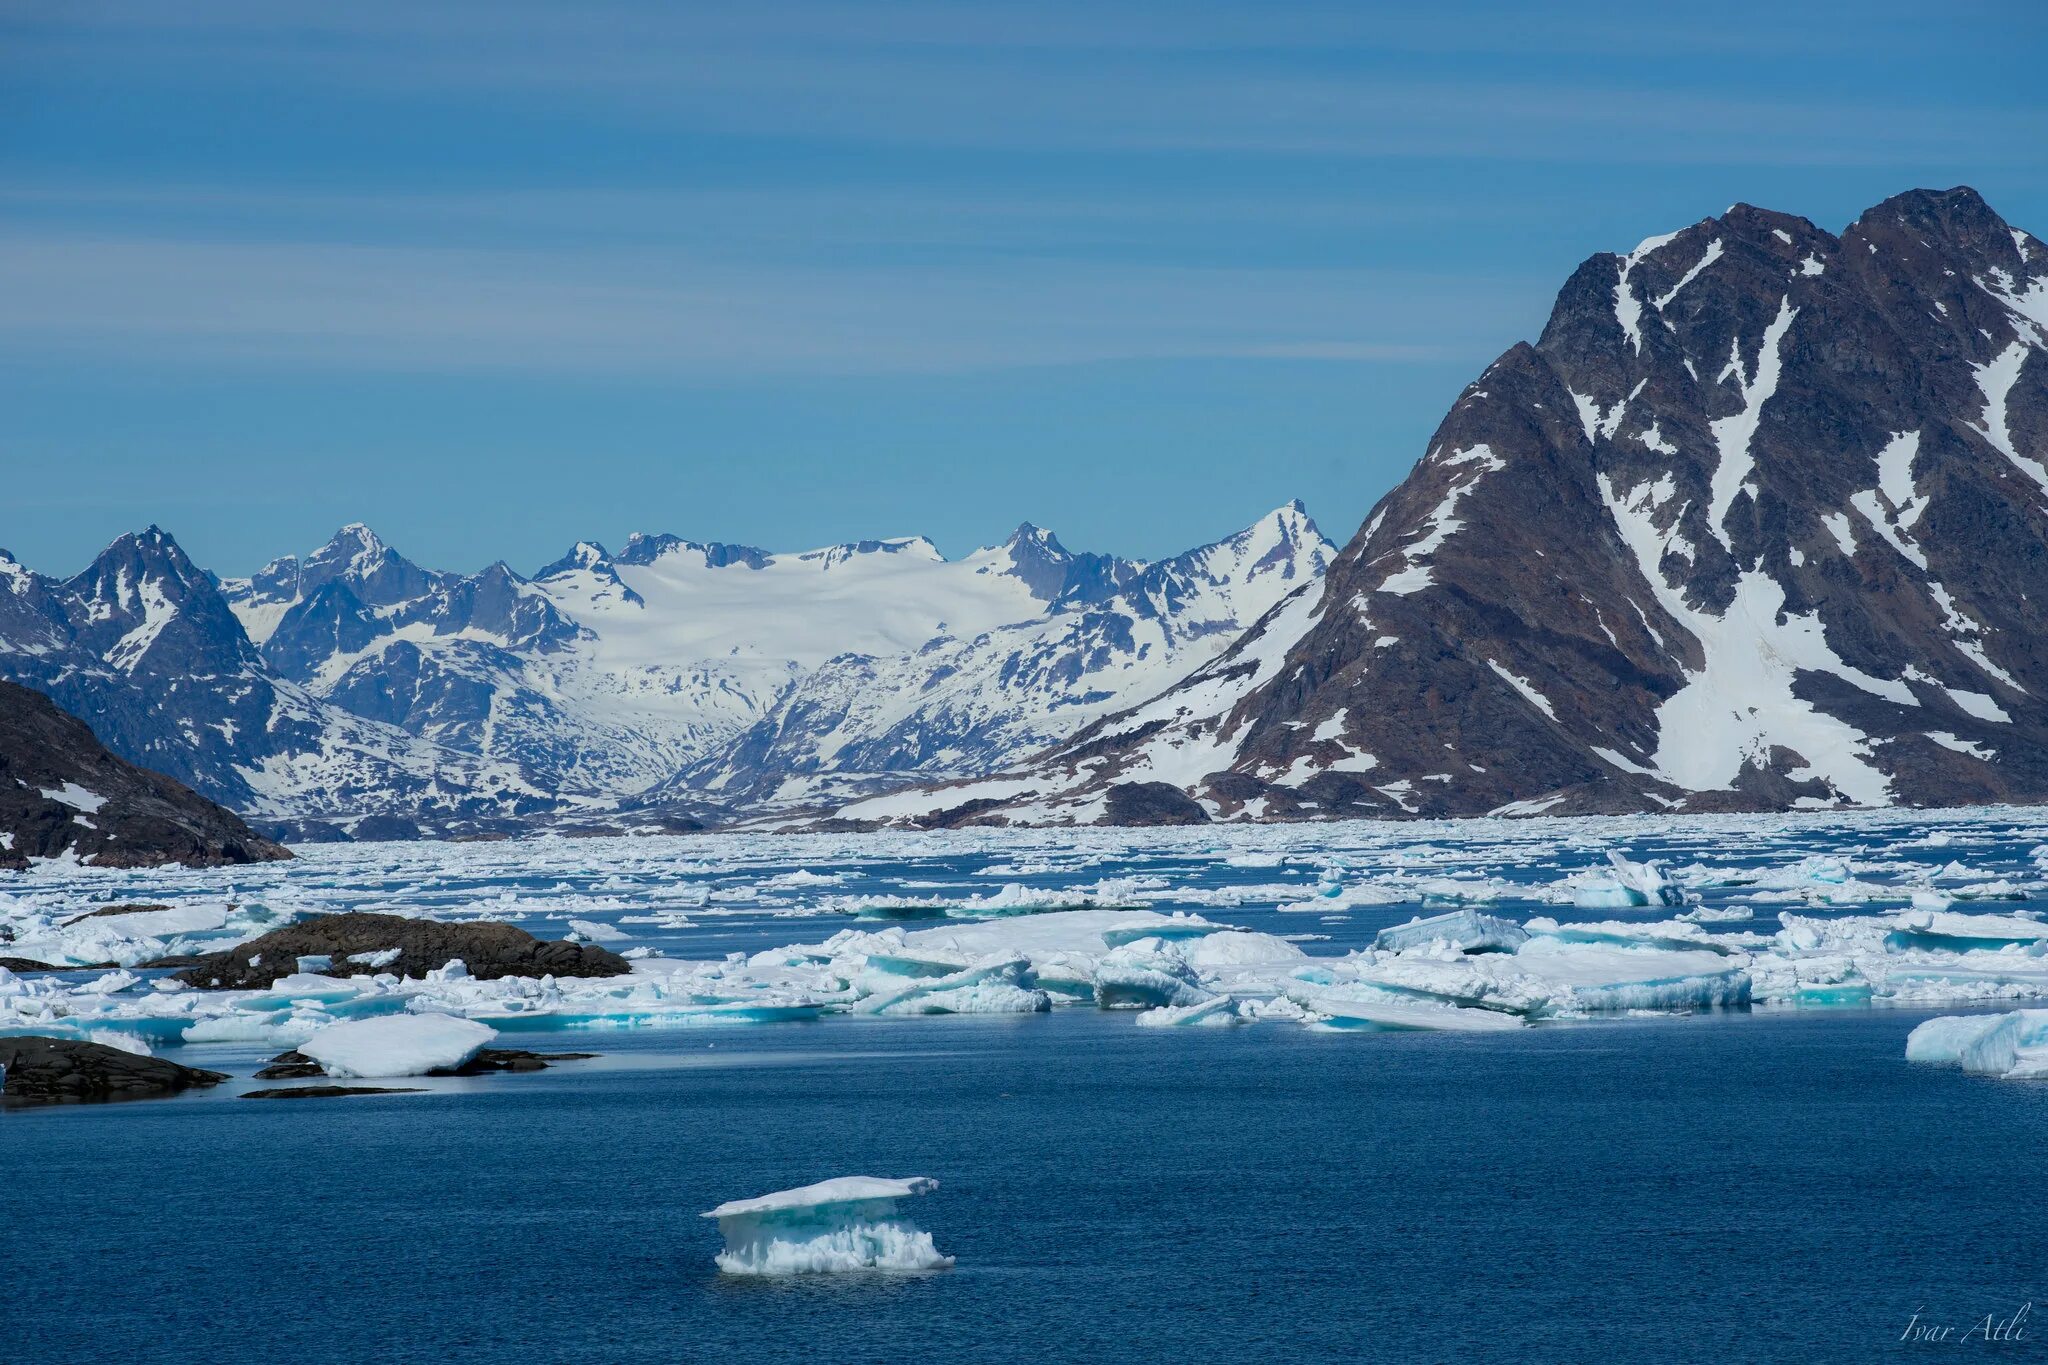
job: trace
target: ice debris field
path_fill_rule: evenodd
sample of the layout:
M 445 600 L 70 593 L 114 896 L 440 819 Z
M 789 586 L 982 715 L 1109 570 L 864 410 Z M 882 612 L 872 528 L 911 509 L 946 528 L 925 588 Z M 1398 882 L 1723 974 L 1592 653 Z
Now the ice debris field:
M 71 967 L 57 972 L 0 970 L 0 1032 L 51 1034 L 158 1052 L 208 1044 L 317 1049 L 340 1075 L 397 1075 L 471 1051 L 494 1034 L 571 1030 L 760 1027 L 820 1021 L 1119 1010 L 1145 1029 L 1280 1027 L 1363 1033 L 1420 1029 L 1486 1033 L 1642 1014 L 1889 1006 L 2007 1010 L 2048 996 L 2048 812 L 1996 809 L 1953 813 L 1323 824 L 1188 830 L 976 830 L 847 836 L 729 835 L 306 847 L 294 862 L 214 870 L 114 870 L 51 861 L 0 883 L 0 957 Z M 541 937 L 600 943 L 632 961 L 629 976 L 475 979 L 459 959 L 412 978 L 381 970 L 390 954 L 302 960 L 266 990 L 197 990 L 141 963 L 235 946 L 300 917 L 345 910 L 515 923 Z M 1915 1036 L 1915 1056 L 2001 1076 L 2041 1075 L 2041 1012 L 1936 1022 Z M 428 1016 L 427 1028 L 377 1026 L 393 1016 Z

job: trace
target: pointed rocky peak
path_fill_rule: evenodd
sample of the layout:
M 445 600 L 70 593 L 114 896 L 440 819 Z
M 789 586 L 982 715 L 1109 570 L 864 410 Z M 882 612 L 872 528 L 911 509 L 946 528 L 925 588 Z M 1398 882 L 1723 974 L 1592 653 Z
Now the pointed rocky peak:
M 986 571 L 1003 573 L 1019 578 L 1040 601 L 1052 602 L 1068 589 L 1077 558 L 1061 544 L 1053 533 L 1026 521 L 999 547 L 1000 555 L 993 558 Z
M 1267 600 L 1320 577 L 1336 555 L 1336 547 L 1323 536 L 1298 499 L 1268 513 L 1232 535 L 1165 560 L 1135 567 L 1123 593 L 1141 617 L 1184 613 L 1195 600 L 1205 596 L 1213 602 L 1213 612 L 1253 619 L 1270 604 Z M 1240 613 L 1242 593 L 1253 591 L 1262 602 L 1257 610 Z
M 390 549 L 368 525 L 356 521 L 339 528 L 326 543 L 306 558 L 306 567 L 329 576 L 353 575 L 361 578 L 374 572 Z
M 153 525 L 143 531 L 123 534 L 108 545 L 88 568 L 67 582 L 66 588 L 77 595 L 134 610 L 140 606 L 137 595 L 145 584 L 157 584 L 178 595 L 197 583 L 212 591 L 212 581 L 196 566 L 168 533 Z
M 568 553 L 536 574 L 534 582 L 553 585 L 556 591 L 586 596 L 593 605 L 607 600 L 618 601 L 637 607 L 645 607 L 645 599 L 623 581 L 618 571 L 618 562 L 600 542 L 579 540 Z
M 1958 187 L 1945 191 L 1915 190 L 1888 200 L 1867 212 L 1844 233 L 1843 258 L 1854 279 L 1881 307 L 1888 321 L 1921 348 L 1947 344 L 1979 367 L 1991 365 L 2015 345 L 2028 349 L 2048 349 L 2048 252 L 2038 240 L 2006 223 L 1971 188 Z M 2014 354 L 2006 360 L 2016 370 L 2023 357 Z
M 1862 214 L 1854 225 L 1868 232 L 1881 226 L 1893 226 L 1910 231 L 1929 243 L 1939 241 L 1960 252 L 1999 255 L 2017 251 L 2012 229 L 1972 187 L 1957 186 L 1947 190 L 1914 189 L 1889 198 Z
M 1323 571 L 1336 553 L 1336 547 L 1322 532 L 1300 499 L 1294 499 L 1251 525 L 1228 542 L 1248 557 L 1247 574 L 1274 572 L 1288 578 L 1311 577 Z
M 301 565 L 298 557 L 286 555 L 274 559 L 245 579 L 225 579 L 221 581 L 222 590 L 231 602 L 258 604 L 288 603 L 296 600 L 301 594 Z
M 197 567 L 168 533 L 153 525 L 143 531 L 125 534 L 110 544 L 86 570 L 59 586 L 64 613 L 81 642 L 107 662 L 130 673 L 160 664 L 166 671 L 177 667 L 195 676 L 235 671 L 255 663 L 254 649 L 212 577 Z
M 616 557 L 616 563 L 639 566 L 648 565 L 665 554 L 688 543 L 681 538 L 669 533 L 650 533 L 635 532 L 630 535 L 623 549 Z
M 28 596 L 37 586 L 38 576 L 24 566 L 7 550 L 0 548 L 0 589 L 19 597 Z
M 535 580 L 543 580 L 562 574 L 581 571 L 616 577 L 611 554 L 601 543 L 592 541 L 578 541 L 565 555 L 540 569 L 535 576 Z
M 495 637 L 506 649 L 551 649 L 575 637 L 578 628 L 558 611 L 550 597 L 500 560 L 475 574 L 448 582 L 439 592 L 401 607 L 394 618 L 398 625 L 420 623 L 429 624 L 437 635 L 472 633 Z
M 23 566 L 7 551 L 0 549 L 0 654 L 50 655 L 62 647 L 63 633 L 58 623 L 62 614 L 53 597 L 53 583 Z
M 372 529 L 361 523 L 351 523 L 339 529 L 329 541 L 303 561 L 300 571 L 300 592 L 307 595 L 334 578 L 347 580 L 364 603 L 385 607 L 430 593 L 448 580 L 449 576 L 421 568 L 386 545 Z

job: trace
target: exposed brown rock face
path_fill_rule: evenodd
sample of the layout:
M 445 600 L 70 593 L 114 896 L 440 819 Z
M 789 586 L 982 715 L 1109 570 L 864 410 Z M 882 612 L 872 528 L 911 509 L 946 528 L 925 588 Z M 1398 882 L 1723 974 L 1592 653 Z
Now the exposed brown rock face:
M 240 818 L 170 778 L 129 763 L 105 749 L 85 724 L 36 691 L 0 680 L 0 867 L 24 867 L 28 857 L 52 857 L 71 850 L 82 860 L 102 866 L 143 866 L 174 862 L 195 866 L 277 860 L 292 856 L 284 848 L 255 834 Z
M 1567 282 L 1539 341 L 1510 348 L 1458 399 L 1411 475 L 1380 503 L 1329 571 L 1321 591 L 1283 601 L 1215 664 L 1002 779 L 932 792 L 934 807 L 990 798 L 978 820 L 1116 820 L 1116 784 L 1168 781 L 1223 817 L 1456 816 L 2048 800 L 2048 243 L 2008 226 L 1971 189 L 1908 192 L 1873 208 L 1837 237 L 1802 219 L 1744 205 L 1621 255 L 1593 256 Z

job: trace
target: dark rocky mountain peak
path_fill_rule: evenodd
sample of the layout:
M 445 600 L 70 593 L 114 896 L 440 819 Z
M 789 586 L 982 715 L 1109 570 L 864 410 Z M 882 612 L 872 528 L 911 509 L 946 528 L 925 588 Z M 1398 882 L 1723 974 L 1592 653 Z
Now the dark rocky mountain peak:
M 389 547 L 366 524 L 352 523 L 339 529 L 329 541 L 301 562 L 299 592 L 308 594 L 331 581 L 345 581 L 360 600 L 372 606 L 387 606 L 422 596 L 443 584 L 451 575 L 425 570 Z
M 633 533 L 616 559 L 618 564 L 646 566 L 672 551 L 683 550 L 698 552 L 705 567 L 722 568 L 737 566 L 755 569 L 765 568 L 772 555 L 755 547 L 714 542 L 706 543 L 693 542 L 668 533 L 653 534 Z
M 124 534 L 109 545 L 89 567 L 57 588 L 58 607 L 73 636 L 106 666 L 125 673 L 183 671 L 202 678 L 255 665 L 255 652 L 212 577 L 197 567 L 170 535 L 153 525 L 142 532 Z
M 1742 204 L 1625 252 L 1593 255 L 1566 282 L 1537 343 L 1512 346 L 1459 396 L 1410 475 L 1373 510 L 1314 596 L 1285 600 L 1225 655 L 1151 703 L 1094 725 L 1033 769 L 1027 819 L 1096 818 L 1108 787 L 1165 773 L 1221 816 L 1737 809 L 2048 799 L 2048 247 L 2002 221 L 1973 190 L 1904 193 L 1871 209 L 1836 237 L 1802 218 Z M 957 806 L 972 787 L 934 795 Z

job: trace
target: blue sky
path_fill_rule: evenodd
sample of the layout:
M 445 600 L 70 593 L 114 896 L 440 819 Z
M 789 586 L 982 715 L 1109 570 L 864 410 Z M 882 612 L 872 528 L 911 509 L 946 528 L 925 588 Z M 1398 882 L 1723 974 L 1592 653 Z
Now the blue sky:
M 1297 495 L 1340 541 L 1410 465 L 1463 382 L 1542 324 L 1555 291 L 1579 260 L 1751 200 L 1839 228 L 1870 204 L 1913 185 L 1975 184 L 2009 220 L 2048 234 L 2048 15 L 2036 3 L 1634 4 L 910 3 L 285 3 L 280 0 L 0 0 L 0 459 L 8 468 L 0 543 L 44 571 L 72 572 L 119 531 L 157 521 L 209 566 L 239 573 L 363 519 L 422 562 L 467 570 L 499 557 L 528 572 L 582 537 L 617 543 L 641 528 L 783 548 L 920 532 L 957 554 L 1032 519 L 1077 547 L 1158 556 L 1223 534 Z

